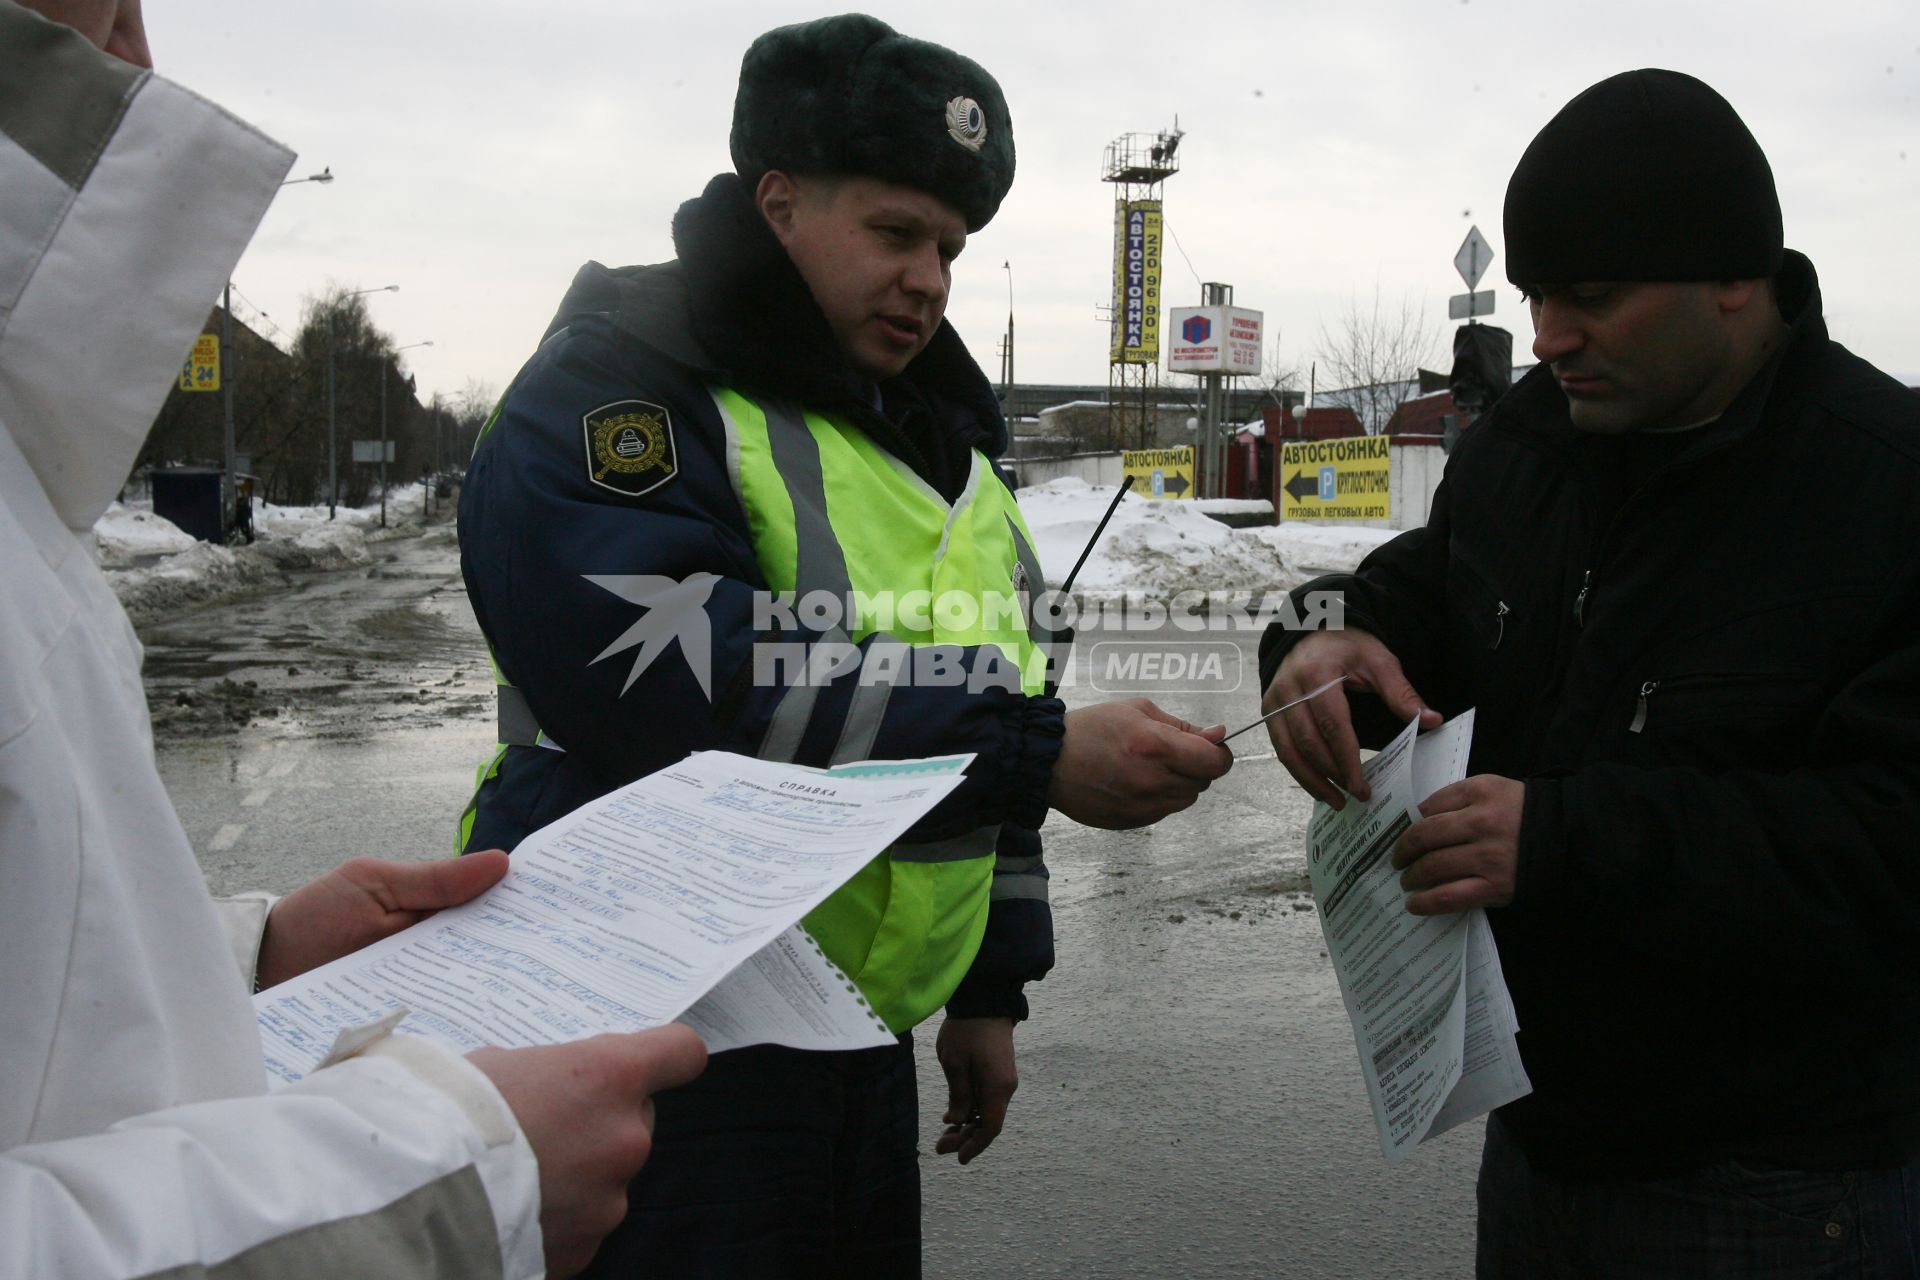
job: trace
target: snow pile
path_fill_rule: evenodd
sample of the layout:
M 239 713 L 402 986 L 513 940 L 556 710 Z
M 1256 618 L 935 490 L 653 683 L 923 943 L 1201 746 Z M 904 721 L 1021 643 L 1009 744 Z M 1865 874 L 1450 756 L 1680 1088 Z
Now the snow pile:
M 129 615 L 138 618 L 207 601 L 276 577 L 278 571 L 264 557 L 239 555 L 234 549 L 196 541 L 184 552 L 163 558 L 154 564 L 121 570 L 107 569 L 105 575 Z
M 369 562 L 371 556 L 367 546 L 369 531 L 357 518 L 361 512 L 340 512 L 344 519 L 327 522 L 324 508 L 281 508 L 271 513 L 256 512 L 256 542 L 244 550 L 256 553 L 284 569 L 324 569 Z M 306 514 L 310 511 L 318 512 L 317 518 Z
M 255 503 L 255 542 L 227 548 L 197 541 L 167 521 L 145 511 L 114 505 L 95 526 L 94 533 L 107 579 L 129 614 L 139 618 L 172 611 L 278 581 L 285 571 L 341 569 L 370 562 L 369 537 L 380 537 L 378 507 L 339 510 L 337 519 L 328 521 L 326 506 L 286 507 Z M 417 484 L 395 491 L 388 504 L 388 537 L 418 529 L 423 489 Z M 405 520 L 411 529 L 397 527 Z
M 1258 514 L 1271 518 L 1273 511 L 1272 505 L 1268 500 L 1260 499 L 1215 498 L 1211 499 L 1185 499 L 1186 504 L 1203 513 L 1240 515 L 1245 514 Z
M 426 490 L 422 483 L 415 482 L 389 490 L 387 502 L 387 529 L 380 530 L 380 508 L 377 500 L 359 508 L 339 507 L 334 519 L 329 519 L 327 506 L 323 504 L 308 506 L 280 506 L 265 502 L 255 502 L 255 533 L 264 538 L 302 539 L 311 544 L 324 530 L 356 529 L 375 539 L 395 536 L 407 530 L 396 526 L 417 525 L 422 519 Z M 334 535 L 327 535 L 319 540 L 325 542 Z
M 1397 530 L 1358 526 L 1320 525 L 1293 522 L 1242 530 L 1243 534 L 1272 543 L 1305 579 L 1323 574 L 1352 571 L 1371 550 L 1399 535 Z
M 1145 499 L 1129 492 L 1075 581 L 1075 592 L 1101 598 L 1127 594 L 1168 598 L 1182 591 L 1222 592 L 1286 590 L 1324 572 L 1351 570 L 1371 548 L 1396 535 L 1392 530 L 1289 525 L 1234 529 L 1208 516 L 1195 502 Z M 1116 486 L 1091 484 L 1071 476 L 1018 491 L 1018 502 L 1037 543 L 1036 550 L 1050 585 L 1061 585 L 1113 498 Z
M 101 565 L 110 568 L 128 568 L 151 562 L 156 558 L 185 552 L 197 545 L 197 541 L 174 524 L 148 510 L 138 509 L 115 502 L 93 527 Z

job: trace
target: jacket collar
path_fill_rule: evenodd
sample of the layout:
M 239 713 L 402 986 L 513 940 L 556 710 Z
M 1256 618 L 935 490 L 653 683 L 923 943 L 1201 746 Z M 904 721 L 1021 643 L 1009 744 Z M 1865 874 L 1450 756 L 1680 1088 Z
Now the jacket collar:
M 90 528 L 123 484 L 151 423 L 215 298 L 292 162 L 292 154 L 214 106 L 162 78 L 136 71 L 96 50 L 77 34 L 12 5 L 0 4 L 0 64 L 9 67 L 0 106 L 0 224 L 8 228 L 0 253 L 0 419 L 62 525 L 77 532 Z

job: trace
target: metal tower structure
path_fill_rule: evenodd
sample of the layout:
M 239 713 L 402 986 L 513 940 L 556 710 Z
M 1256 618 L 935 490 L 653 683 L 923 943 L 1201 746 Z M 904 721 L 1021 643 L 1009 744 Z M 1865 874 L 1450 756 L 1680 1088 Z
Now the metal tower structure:
M 1177 153 L 1183 133 L 1176 120 L 1173 128 L 1153 134 L 1125 134 L 1106 146 L 1102 180 L 1115 186 L 1115 256 L 1108 403 L 1110 440 L 1123 447 L 1146 448 L 1154 443 L 1160 357 L 1161 275 L 1163 238 L 1161 186 L 1179 168 Z

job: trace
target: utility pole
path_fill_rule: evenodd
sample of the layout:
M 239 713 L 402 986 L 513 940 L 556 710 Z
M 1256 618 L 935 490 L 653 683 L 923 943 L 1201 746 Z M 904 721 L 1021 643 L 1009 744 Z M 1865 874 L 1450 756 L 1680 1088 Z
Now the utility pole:
M 237 526 L 236 439 L 233 380 L 235 375 L 232 332 L 232 285 L 230 279 L 226 285 L 222 302 L 221 369 L 223 409 L 223 453 L 221 534 L 223 542 L 229 538 L 232 530 Z
M 1201 431 L 1202 450 L 1197 470 L 1199 497 L 1219 497 L 1224 490 L 1223 464 L 1225 457 L 1224 443 L 1220 437 L 1220 422 L 1222 414 L 1222 380 L 1225 375 L 1217 368 L 1204 374 L 1205 397 L 1204 419 Z M 1232 286 L 1215 281 L 1202 284 L 1202 305 L 1206 307 L 1231 307 L 1233 294 Z
M 335 323 L 336 307 L 330 306 L 328 310 L 328 354 L 327 377 L 328 433 L 328 470 L 329 522 L 335 518 L 337 499 L 337 434 L 335 396 Z
M 383 530 L 387 526 L 386 509 L 387 487 L 386 457 L 387 453 L 387 366 L 384 357 L 379 366 L 380 436 L 380 447 L 378 469 L 378 481 L 380 488 L 380 526 Z
M 223 303 L 222 355 L 225 428 L 225 443 L 223 485 L 223 502 L 227 511 L 233 512 L 237 505 L 235 498 L 235 476 L 237 453 L 234 420 L 231 357 L 231 313 L 232 283 L 228 280 Z M 300 179 L 289 180 L 279 183 L 280 188 L 305 183 L 330 184 L 335 180 L 328 165 L 321 171 Z M 332 332 L 330 323 L 329 334 L 329 420 L 332 421 Z M 330 472 L 332 460 L 330 451 Z

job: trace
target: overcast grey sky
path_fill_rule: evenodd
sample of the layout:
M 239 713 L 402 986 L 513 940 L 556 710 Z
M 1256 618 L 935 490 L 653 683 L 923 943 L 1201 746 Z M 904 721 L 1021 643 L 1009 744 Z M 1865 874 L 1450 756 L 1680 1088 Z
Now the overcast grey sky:
M 994 72 L 1009 97 L 1020 159 L 1012 195 L 958 262 L 949 317 L 991 374 L 1006 318 L 1010 261 L 1021 381 L 1104 382 L 1108 332 L 1095 313 L 1110 291 L 1113 189 L 1099 181 L 1103 146 L 1119 134 L 1183 126 L 1182 171 L 1166 185 L 1167 250 L 1166 305 L 1197 305 L 1201 278 L 1234 284 L 1238 303 L 1264 311 L 1287 362 L 1306 367 L 1318 337 L 1354 296 L 1419 297 L 1446 331 L 1446 297 L 1463 289 L 1450 260 L 1472 223 L 1501 251 L 1500 210 L 1508 173 L 1531 136 L 1569 97 L 1609 73 L 1651 64 L 1698 74 L 1733 101 L 1773 161 L 1790 244 L 1813 256 L 1836 337 L 1886 369 L 1920 374 L 1920 10 L 1913 0 L 1741 0 L 1434 0 L 1158 3 L 1013 0 L 874 2 L 866 8 L 906 33 L 954 46 Z M 284 189 L 234 276 L 241 293 L 290 333 L 306 296 L 327 285 L 403 287 L 371 300 L 374 317 L 399 343 L 436 342 L 403 355 L 427 395 L 481 379 L 502 387 L 533 347 L 577 265 L 665 260 L 671 212 L 723 167 L 738 60 L 756 33 L 837 9 L 778 0 L 668 5 L 610 0 L 324 0 L 147 0 L 158 68 L 298 150 L 297 177 L 330 165 L 339 180 Z M 1532 335 L 1497 256 L 1486 281 L 1522 355 Z

